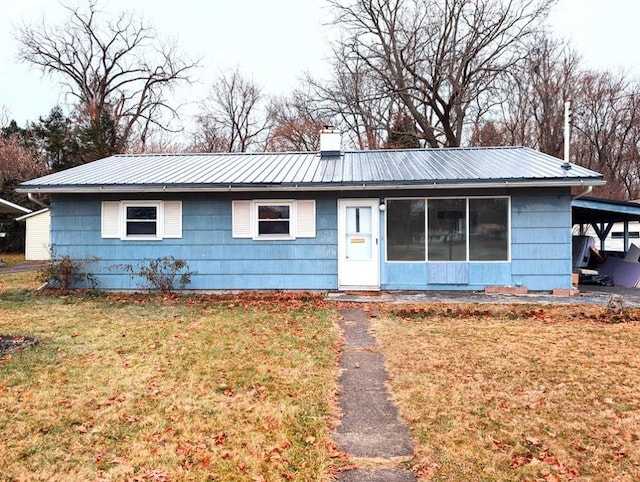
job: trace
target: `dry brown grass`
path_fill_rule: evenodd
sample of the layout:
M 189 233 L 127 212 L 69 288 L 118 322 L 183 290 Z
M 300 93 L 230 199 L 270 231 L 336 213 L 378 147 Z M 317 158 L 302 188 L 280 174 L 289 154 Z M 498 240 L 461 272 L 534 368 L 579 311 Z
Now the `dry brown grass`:
M 3 266 L 11 266 L 25 261 L 24 253 L 0 253 L 0 259 L 4 262 Z M 0 269 L 1 271 L 1 266 Z
M 599 480 L 632 481 L 640 478 L 640 324 L 633 322 L 611 324 L 603 308 L 580 306 L 453 306 L 433 305 L 401 310 L 389 308 L 373 323 L 392 375 L 391 389 L 405 419 L 409 422 L 418 445 L 413 466 L 424 480 L 479 480 L 502 481 L 525 480 Z M 625 319 L 637 320 L 640 313 L 628 311 Z
M 0 274 L 0 296 L 4 293 L 10 292 L 14 293 L 19 291 L 34 290 L 43 283 L 36 280 L 36 272 L 22 272 L 24 273 L 6 274 Z
M 186 297 L 166 300 L 158 297 L 77 295 L 67 297 L 31 296 L 15 289 L 0 295 L 0 333 L 34 334 L 41 343 L 25 352 L 0 355 L 0 480 L 30 481 L 143 480 L 329 480 L 334 450 L 330 437 L 336 370 L 336 313 L 316 296 L 224 299 Z

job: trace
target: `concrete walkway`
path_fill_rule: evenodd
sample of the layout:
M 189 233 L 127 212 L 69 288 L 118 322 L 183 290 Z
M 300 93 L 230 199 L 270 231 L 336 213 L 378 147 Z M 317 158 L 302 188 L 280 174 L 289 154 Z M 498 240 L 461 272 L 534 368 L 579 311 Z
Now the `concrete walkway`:
M 399 420 L 397 409 L 390 399 L 386 386 L 388 375 L 385 368 L 383 355 L 378 350 L 376 341 L 369 331 L 368 317 L 363 310 L 356 308 L 346 308 L 341 310 L 342 318 L 340 325 L 345 335 L 345 344 L 342 349 L 341 360 L 342 373 L 339 382 L 339 403 L 342 413 L 341 424 L 334 430 L 334 438 L 340 450 L 348 453 L 350 458 L 363 459 L 371 459 L 376 466 L 383 466 L 376 469 L 354 469 L 339 474 L 338 482 L 413 482 L 417 480 L 412 472 L 396 467 L 400 461 L 409 459 L 413 454 L 413 448 L 408 427 Z
M 20 273 L 39 270 L 47 262 L 43 261 L 27 261 L 9 266 L 0 266 L 0 275 L 5 274 L 11 274 Z

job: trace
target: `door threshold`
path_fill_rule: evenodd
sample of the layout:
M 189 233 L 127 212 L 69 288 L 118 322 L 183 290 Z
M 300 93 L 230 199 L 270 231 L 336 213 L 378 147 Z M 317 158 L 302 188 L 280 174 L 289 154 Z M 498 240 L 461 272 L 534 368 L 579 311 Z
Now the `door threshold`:
M 340 290 L 343 294 L 354 296 L 381 296 L 381 291 L 378 289 L 346 289 Z

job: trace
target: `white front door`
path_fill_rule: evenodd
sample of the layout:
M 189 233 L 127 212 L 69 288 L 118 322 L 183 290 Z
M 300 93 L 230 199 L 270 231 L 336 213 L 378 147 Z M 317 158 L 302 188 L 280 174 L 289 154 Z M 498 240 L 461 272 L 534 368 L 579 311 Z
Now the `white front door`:
M 378 290 L 380 286 L 379 281 L 379 199 L 340 199 L 338 203 L 338 279 L 339 289 L 353 289 Z

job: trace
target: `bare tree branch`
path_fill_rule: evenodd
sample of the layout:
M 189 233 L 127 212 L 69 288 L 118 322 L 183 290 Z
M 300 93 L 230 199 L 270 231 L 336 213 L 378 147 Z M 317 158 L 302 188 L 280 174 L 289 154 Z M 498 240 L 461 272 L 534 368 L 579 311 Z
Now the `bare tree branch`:
M 117 127 L 118 137 L 114 150 L 123 152 L 136 135 L 138 144 L 146 138 L 150 125 L 170 131 L 170 121 L 177 116 L 176 110 L 170 107 L 165 96 L 179 82 L 190 82 L 189 73 L 198 64 L 185 59 L 171 43 L 157 44 L 155 32 L 143 20 L 131 14 L 121 13 L 112 20 L 104 19 L 96 0 L 91 0 L 86 9 L 66 7 L 70 17 L 62 26 L 49 27 L 45 20 L 38 26 L 23 25 L 16 34 L 21 47 L 18 53 L 19 60 L 37 67 L 44 73 L 58 77 L 68 92 L 77 102 L 76 112 L 90 125 L 96 125 L 105 113 L 111 117 Z

